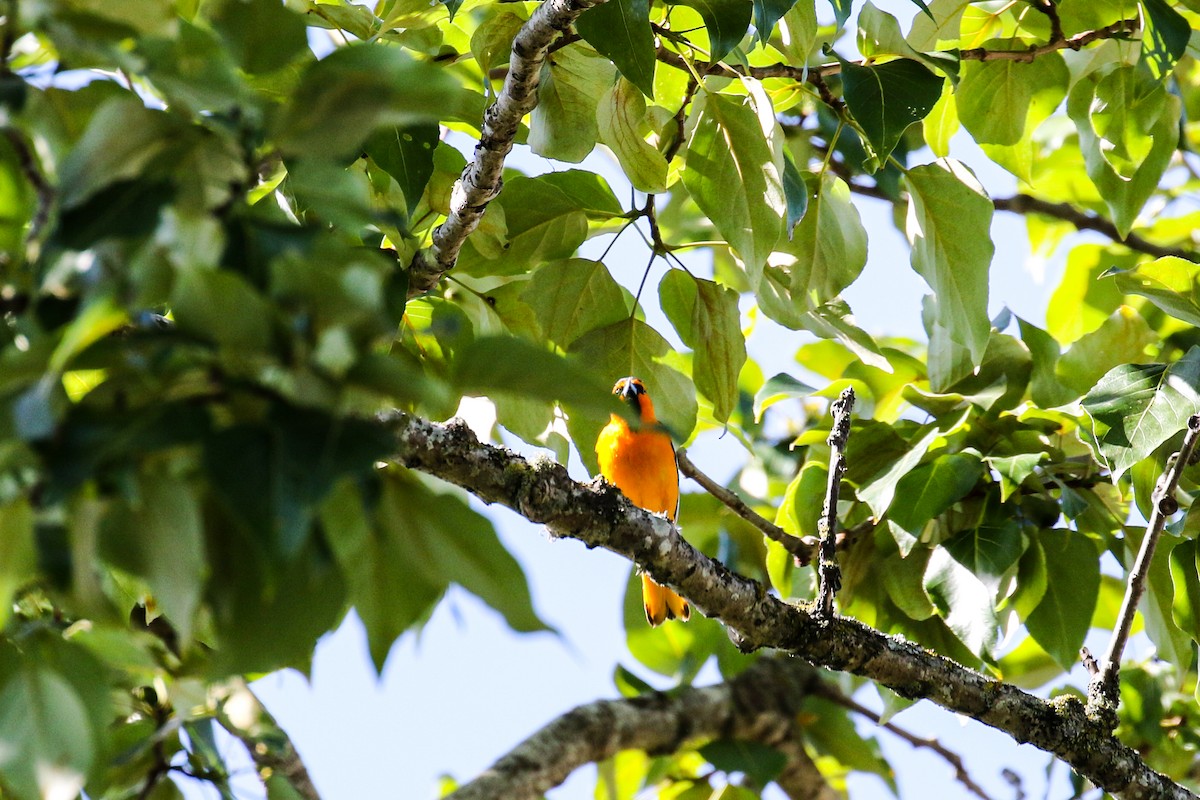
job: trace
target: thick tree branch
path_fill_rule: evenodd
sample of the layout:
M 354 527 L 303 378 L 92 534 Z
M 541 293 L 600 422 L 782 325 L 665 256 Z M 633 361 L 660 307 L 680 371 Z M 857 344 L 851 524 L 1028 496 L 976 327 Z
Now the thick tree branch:
M 628 699 L 596 701 L 576 708 L 552 721 L 509 752 L 474 780 L 452 793 L 447 800 L 536 800 L 581 766 L 603 760 L 625 749 L 640 749 L 652 754 L 674 753 L 688 743 L 719 738 L 750 740 L 779 748 L 791 757 L 780 782 L 787 782 L 795 793 L 791 797 L 818 800 L 833 795 L 795 737 L 795 717 L 813 685 L 821 679 L 814 668 L 798 659 L 764 658 L 728 682 L 704 688 L 690 687 L 668 693 L 655 692 Z M 810 768 L 813 774 L 799 775 Z
M 1089 709 L 1098 712 L 1102 710 L 1107 711 L 1107 718 L 1114 728 L 1116 721 L 1115 712 L 1119 694 L 1119 663 L 1131 630 L 1136 611 L 1144 592 L 1150 566 L 1158 541 L 1169 517 L 1178 511 L 1179 505 L 1174 496 L 1183 471 L 1193 459 L 1200 436 L 1200 414 L 1194 414 L 1188 420 L 1186 433 L 1179 451 L 1171 456 L 1152 493 L 1152 508 L 1139 552 L 1129 574 L 1129 580 L 1106 656 L 1094 675 L 1089 687 Z
M 398 462 L 464 487 L 486 502 L 504 504 L 557 536 L 575 538 L 590 547 L 600 546 L 635 562 L 657 580 L 679 590 L 701 613 L 724 622 L 736 644 L 745 651 L 771 646 L 817 665 L 866 677 L 908 698 L 923 698 L 1008 733 L 1018 742 L 1029 743 L 1058 757 L 1095 784 L 1128 800 L 1199 797 L 1148 767 L 1136 752 L 1117 741 L 1108 729 L 1087 715 L 1082 701 L 1067 695 L 1048 702 L 898 637 L 885 635 L 851 618 L 823 619 L 809 607 L 789 604 L 769 594 L 761 584 L 737 574 L 691 547 L 668 521 L 633 506 L 601 479 L 585 485 L 572 480 L 563 466 L 548 460 L 531 463 L 506 449 L 481 443 L 461 419 L 439 425 L 401 411 L 380 418 L 393 432 Z
M 606 0 L 544 0 L 514 38 L 509 68 L 502 88 L 495 102 L 486 111 L 480 140 L 475 148 L 473 160 L 467 165 L 452 192 L 449 217 L 434 231 L 432 246 L 419 252 L 411 265 L 408 292 L 410 297 L 424 293 L 435 287 L 443 275 L 452 268 L 466 239 L 476 228 L 488 205 L 501 192 L 503 167 L 522 119 L 536 107 L 542 63 L 556 39 L 568 29 L 583 12 Z
M 218 710 L 217 719 L 223 727 L 247 748 L 261 779 L 265 781 L 274 775 L 282 777 L 296 794 L 304 800 L 320 800 L 320 796 L 311 780 L 306 768 L 290 739 L 244 681 L 237 677 L 224 685 L 217 693 Z

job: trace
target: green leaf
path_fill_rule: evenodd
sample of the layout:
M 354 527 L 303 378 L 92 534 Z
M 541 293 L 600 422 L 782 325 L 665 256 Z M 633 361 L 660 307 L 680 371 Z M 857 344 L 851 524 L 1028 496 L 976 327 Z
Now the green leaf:
M 933 164 L 916 167 L 907 173 L 906 180 L 911 198 L 906 227 L 912 247 L 911 262 L 914 270 L 926 280 L 936 297 L 936 321 L 945 328 L 951 340 L 968 351 L 973 362 L 977 364 L 981 361 L 988 343 L 991 325 L 987 315 L 988 272 L 994 249 L 990 232 L 993 205 L 971 171 L 956 160 L 942 159 Z
M 983 466 L 978 456 L 964 453 L 944 455 L 914 469 L 901 477 L 896 485 L 895 492 L 902 502 L 893 502 L 888 511 L 888 517 L 914 536 L 919 536 L 925 524 L 965 496 L 976 484 L 983 473 Z M 908 556 L 906 550 L 901 547 L 902 555 Z
M 1145 361 L 1145 349 L 1159 338 L 1139 313 L 1129 306 L 1121 306 L 1096 330 L 1080 338 L 1056 363 L 1055 372 L 1059 383 L 1080 395 L 1086 393 L 1104 374 L 1117 365 Z
M 1146 21 L 1142 44 L 1142 57 L 1155 79 L 1163 80 L 1170 75 L 1179 59 L 1183 56 L 1188 46 L 1192 31 L 1188 20 L 1163 0 L 1145 0 L 1141 3 L 1146 15 Z
M 925 118 L 941 95 L 943 80 L 917 61 L 905 57 L 877 65 L 863 66 L 843 61 L 841 73 L 844 87 L 844 97 L 847 107 L 866 135 L 873 157 L 874 168 L 868 168 L 872 173 L 885 163 L 907 128 Z
M 816 718 L 804 728 L 806 737 L 819 754 L 831 756 L 841 767 L 877 775 L 890 785 L 894 782 L 893 771 L 882 755 L 878 741 L 861 736 L 846 710 L 832 701 L 810 695 L 804 702 L 804 712 Z
M 140 496 L 129 512 L 107 520 L 102 533 L 106 555 L 131 572 L 144 578 L 161 610 L 176 630 L 185 648 L 190 642 L 193 622 L 208 575 L 201 509 L 192 489 L 184 482 L 167 474 L 147 471 L 139 479 Z
M 1177 627 L 1189 634 L 1194 641 L 1200 640 L 1200 555 L 1196 539 L 1188 539 L 1178 543 L 1170 550 L 1169 563 L 1174 595 L 1172 617 Z
M 1049 459 L 1049 454 L 1043 451 L 1034 453 L 1025 453 L 1009 456 L 988 456 L 984 461 L 1001 476 L 1001 492 L 1000 499 L 1003 503 L 1011 496 L 1026 478 L 1033 474 L 1038 464 Z
M 1026 625 L 1033 639 L 1066 670 L 1078 662 L 1080 648 L 1090 625 L 1098 594 L 1100 579 L 1098 554 L 1092 541 L 1080 533 L 1061 529 L 1046 529 L 1035 534 L 1045 554 L 1046 574 L 1046 589 L 1041 601 L 1026 620 Z
M 758 41 L 765 45 L 770 38 L 778 21 L 796 4 L 796 0 L 753 0 L 753 21 Z
M 434 171 L 434 152 L 439 140 L 439 128 L 436 124 L 421 123 L 403 127 L 381 128 L 369 136 L 364 144 L 365 153 L 382 169 L 395 179 L 404 195 L 407 213 L 411 217 Z
M 969 412 L 965 410 L 959 414 L 941 421 L 936 421 L 922 427 L 918 436 L 914 436 L 903 455 L 880 470 L 871 478 L 860 485 L 857 492 L 859 499 L 870 507 L 875 517 L 882 517 L 893 504 L 899 481 L 919 464 L 935 440 L 960 425 Z
M 16 593 L 38 574 L 38 556 L 36 548 L 34 528 L 35 520 L 32 508 L 22 497 L 0 506 L 0 628 L 6 625 L 11 614 Z
M 1084 157 L 1087 174 L 1105 202 L 1121 237 L 1128 235 L 1145 203 L 1155 191 L 1178 144 L 1178 126 L 1182 106 L 1178 97 L 1166 93 L 1159 84 L 1145 85 L 1151 79 L 1133 67 L 1119 66 L 1113 69 L 1092 71 L 1080 78 L 1068 95 L 1067 112 L 1079 131 L 1079 145 Z
M 1165 256 L 1148 263 L 1142 263 L 1130 269 L 1113 268 L 1104 272 L 1100 277 L 1114 277 L 1116 286 L 1121 293 L 1138 295 L 1146 298 L 1169 315 L 1194 326 L 1200 326 L 1200 267 L 1190 261 L 1174 256 Z
M 227 0 L 220 4 L 211 18 L 214 27 L 226 41 L 228 49 L 243 69 L 250 74 L 267 73 L 285 66 L 302 54 L 308 52 L 307 27 L 302 16 L 285 5 L 269 0 Z
M 1110 469 L 1115 480 L 1173 436 L 1184 430 L 1188 417 L 1200 408 L 1200 347 L 1194 347 L 1174 364 L 1123 364 L 1109 371 L 1082 400 L 1083 407 L 1093 421 L 1092 435 L 1088 440 L 1098 458 Z
M 790 285 L 790 275 L 779 266 L 767 266 L 756 292 L 760 310 L 768 317 L 789 328 L 807 330 L 822 338 L 835 340 L 847 348 L 866 364 L 890 373 L 893 368 L 873 338 L 858 326 L 847 303 L 839 297 L 814 308 L 810 308 L 807 299 L 792 297 Z
M 582 46 L 562 48 L 549 56 L 543 64 L 537 104 L 530 116 L 529 146 L 537 155 L 578 164 L 593 150 L 598 134 L 597 106 L 613 84 L 614 70 L 609 61 L 590 48 Z
M 829 0 L 834 12 L 836 21 L 836 26 L 839 30 L 844 25 L 852 10 L 853 0 Z
M 646 96 L 653 98 L 654 77 L 656 62 L 654 39 L 649 20 L 649 0 L 609 0 L 609 2 L 594 6 L 583 13 L 576 22 L 576 28 L 582 37 L 600 53 L 610 59 L 624 77 L 632 83 Z
M 794 299 L 803 298 L 811 310 L 833 300 L 861 274 L 867 259 L 867 233 L 861 221 L 857 207 L 851 202 L 849 188 L 840 178 L 828 174 L 818 185 L 815 175 L 807 185 L 810 199 L 807 211 L 792 235 L 792 241 L 781 246 L 780 250 L 796 257 L 790 264 L 773 259 L 773 266 L 777 266 L 790 275 L 790 293 Z
M 712 741 L 700 747 L 697 752 L 717 769 L 726 773 L 743 773 L 758 786 L 764 787 L 780 775 L 788 760 L 784 754 L 769 746 L 753 741 L 738 739 L 721 738 Z
M 16 654 L 7 644 L 0 658 L 0 779 L 20 797 L 73 797 L 80 791 L 96 754 L 96 744 L 93 740 L 86 705 L 71 683 L 50 665 L 37 664 Z
M 574 407 L 602 412 L 615 411 L 618 405 L 612 396 L 611 385 L 585 366 L 586 362 L 567 358 L 526 340 L 514 337 L 495 336 L 477 339 L 456 355 L 453 366 L 452 382 L 462 394 L 486 395 L 495 392 L 510 393 L 547 401 L 556 400 Z
M 614 84 L 607 96 L 601 98 L 595 109 L 599 139 L 612 150 L 634 189 L 653 194 L 664 192 L 666 188 L 668 165 L 664 155 L 645 139 L 644 135 L 649 126 L 645 98 L 632 82 L 623 77 Z
M 815 389 L 786 373 L 778 373 L 767 380 L 755 395 L 753 407 L 755 422 L 761 422 L 763 414 L 769 407 L 783 400 L 794 398 L 803 398 L 815 393 Z
M 360 42 L 337 48 L 333 53 L 307 68 L 277 123 L 276 142 L 284 155 L 303 155 L 333 159 L 356 154 L 362 143 L 375 129 L 386 126 L 406 126 L 421 123 L 434 123 L 443 118 L 453 118 L 466 97 L 449 72 L 431 63 L 416 60 L 400 48 Z
M 1075 399 L 1078 395 L 1062 385 L 1058 378 L 1057 366 L 1061 351 L 1056 341 L 1045 331 L 1018 317 L 1021 338 L 1031 355 L 1032 367 L 1030 388 L 1033 401 L 1041 408 L 1051 408 L 1065 404 Z
M 662 309 L 686 345 L 694 350 L 693 376 L 697 389 L 713 403 L 713 417 L 720 423 L 726 423 L 738 400 L 738 377 L 746 359 L 745 341 L 741 329 L 737 292 L 708 280 L 696 278 L 680 270 L 668 270 L 660 283 L 659 290 Z
M 177 281 L 174 292 L 173 315 L 180 331 L 241 352 L 261 352 L 268 349 L 271 343 L 271 308 L 266 301 L 241 275 L 225 270 L 208 270 L 192 269 L 184 272 Z
M 956 561 L 970 571 L 990 591 L 993 602 L 997 599 L 1002 580 L 1017 563 L 1025 549 L 1020 521 L 1013 516 L 1014 509 L 994 502 L 995 495 L 989 495 L 987 503 L 979 521 L 976 525 L 955 535 L 943 543 L 946 550 Z
M 809 205 L 810 191 L 804 178 L 797 167 L 789 151 L 785 151 L 783 178 L 783 187 L 786 205 L 786 230 L 789 241 L 793 238 L 796 225 L 804 218 Z
M 999 624 L 994 605 L 994 592 L 990 586 L 942 546 L 936 546 L 930 556 L 924 578 L 924 587 L 929 598 L 948 627 L 971 652 L 981 657 L 991 654 L 999 640 Z
M 549 263 L 535 271 L 521 297 L 533 310 L 546 338 L 564 349 L 568 347 L 581 335 L 588 331 L 606 326 L 628 318 L 629 314 L 628 302 L 622 290 L 603 263 L 584 259 L 569 259 Z
M 457 270 L 470 275 L 491 276 L 524 274 L 547 261 L 571 257 L 586 238 L 588 231 L 588 215 L 582 200 L 560 187 L 548 176 L 533 178 L 517 176 L 506 180 L 503 193 L 490 206 L 484 222 L 498 209 L 507 228 L 507 239 L 494 251 L 480 244 L 478 233 L 467 240 L 460 255 Z
M 960 128 L 960 122 L 957 111 L 957 101 L 953 86 L 948 82 L 943 84 L 942 94 L 923 121 L 923 134 L 926 142 L 935 156 L 939 158 L 946 158 L 950 151 L 950 141 Z
M 756 82 L 746 80 L 753 92 L 743 100 L 705 90 L 699 93 L 688 121 L 690 127 L 683 181 L 693 198 L 741 260 L 752 288 L 757 286 L 769 256 L 780 237 L 786 205 L 782 185 L 782 155 L 771 103 Z
M 1034 128 L 1048 117 L 1059 105 L 1065 96 L 1070 77 L 1064 61 L 1059 54 L 1049 54 L 1027 63 L 1007 60 L 965 62 L 962 67 L 961 80 L 955 95 L 959 119 L 979 144 L 1016 145 L 1031 135 Z
M 1173 611 L 1176 604 L 1175 592 L 1170 567 L 1170 556 L 1177 542 L 1169 539 L 1160 539 L 1150 563 L 1146 581 L 1146 590 L 1139 604 L 1139 609 L 1145 621 L 1145 632 L 1156 647 L 1156 657 L 1175 666 L 1176 685 L 1181 683 L 1195 657 L 1196 646 L 1191 636 L 1176 625 Z M 1125 541 L 1126 547 L 1126 563 L 1132 563 L 1141 544 L 1139 536 L 1127 536 Z
M 687 624 L 675 619 L 652 629 L 646 622 L 642 598 L 642 584 L 639 571 L 635 568 L 630 571 L 622 606 L 627 648 L 638 661 L 649 669 L 685 684 L 690 683 L 713 654 L 724 634 L 720 624 L 696 614 Z
M 743 0 L 676 0 L 679 4 L 687 6 L 697 11 L 703 20 L 709 36 L 710 45 L 708 58 L 712 62 L 720 61 L 744 38 L 750 25 L 754 5 Z

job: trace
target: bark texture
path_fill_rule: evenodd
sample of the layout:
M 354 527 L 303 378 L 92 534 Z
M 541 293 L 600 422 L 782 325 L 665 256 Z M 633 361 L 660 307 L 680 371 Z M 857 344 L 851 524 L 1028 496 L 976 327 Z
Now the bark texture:
M 606 0 L 544 0 L 514 38 L 509 69 L 496 100 L 485 112 L 480 141 L 475 147 L 473 160 L 466 166 L 452 193 L 448 219 L 434 231 L 432 245 L 418 253 L 410 268 L 408 293 L 410 297 L 425 293 L 435 287 L 442 276 L 454 266 L 461 248 L 470 234 L 475 230 L 488 205 L 501 192 L 503 167 L 522 120 L 537 105 L 537 92 L 543 62 L 551 45 L 583 12 Z
M 796 715 L 811 689 L 820 679 L 815 669 L 798 659 L 764 658 L 732 680 L 715 686 L 685 689 L 669 693 L 655 692 L 628 699 L 596 701 L 573 709 L 530 736 L 473 781 L 451 794 L 447 800 L 538 800 L 544 792 L 562 783 L 571 772 L 583 765 L 604 760 L 625 749 L 640 749 L 652 754 L 674 753 L 690 742 L 719 738 L 752 740 L 777 748 L 789 759 L 777 782 L 793 800 L 831 800 L 835 796 L 800 743 Z

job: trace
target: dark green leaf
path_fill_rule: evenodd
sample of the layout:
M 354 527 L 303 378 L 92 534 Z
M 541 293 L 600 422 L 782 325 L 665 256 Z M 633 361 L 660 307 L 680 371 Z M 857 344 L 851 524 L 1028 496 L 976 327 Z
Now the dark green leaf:
M 842 76 L 844 84 L 844 98 L 848 108 L 865 133 L 873 153 L 876 169 L 884 164 L 907 128 L 925 117 L 940 98 L 943 80 L 917 61 L 905 57 L 879 65 L 861 66 L 847 62 L 842 63 Z
M 434 123 L 443 118 L 451 118 L 464 98 L 458 84 L 447 71 L 429 63 L 415 60 L 400 48 L 363 43 L 344 46 L 308 68 L 279 120 L 277 134 L 279 147 L 285 154 L 334 159 L 356 154 L 364 140 L 378 127 Z
M 611 384 L 601 379 L 581 361 L 566 358 L 523 339 L 512 337 L 488 337 L 475 340 L 455 357 L 453 381 L 461 393 L 485 395 L 494 392 L 512 393 L 540 400 L 555 400 L 583 409 L 590 409 L 598 412 L 615 411 L 618 407 L 611 394 Z
M 1026 624 L 1031 636 L 1066 670 L 1078 662 L 1079 651 L 1091 621 L 1099 587 L 1099 560 L 1095 545 L 1085 536 L 1074 531 L 1056 529 L 1040 531 L 1036 536 L 1045 553 L 1046 575 L 1046 590 L 1041 601 L 1027 619 Z
M 586 11 L 577 19 L 576 27 L 582 37 L 600 53 L 610 59 L 625 78 L 631 82 L 647 96 L 654 98 L 654 74 L 656 62 L 654 39 L 649 20 L 649 0 L 610 0 Z
M 753 0 L 753 20 L 759 42 L 765 44 L 770 38 L 778 21 L 796 4 L 797 0 Z
M 386 128 L 378 130 L 369 137 L 363 146 L 367 155 L 382 169 L 395 179 L 404 195 L 407 213 L 412 215 L 434 170 L 433 153 L 439 139 L 439 127 L 435 124 L 423 123 L 404 127 Z
M 1139 461 L 1147 457 L 1166 441 L 1184 429 L 1188 418 L 1200 405 L 1200 347 L 1193 347 L 1183 358 L 1172 364 L 1126 364 L 1116 367 L 1103 377 L 1083 399 L 1082 405 L 1097 426 L 1094 431 L 1094 440 L 1089 440 L 1098 458 L 1108 465 L 1115 479 Z
M 755 741 L 723 738 L 714 740 L 700 747 L 698 751 L 713 767 L 726 773 L 742 773 L 752 780 L 756 786 L 764 787 L 776 778 L 787 764 L 787 756 L 773 748 Z
M 709 36 L 710 48 L 709 58 L 713 63 L 722 60 L 746 35 L 750 24 L 753 5 L 743 0 L 677 0 L 681 4 L 697 10 L 704 22 Z M 786 13 L 786 8 L 779 14 Z
M 786 228 L 789 241 L 793 238 L 795 226 L 804 218 L 809 204 L 811 192 L 789 152 L 785 152 L 783 176 L 783 187 L 786 205 Z
M 960 561 L 946 547 L 936 546 L 930 556 L 924 578 L 925 591 L 947 626 L 971 652 L 982 658 L 990 655 L 999 641 L 999 621 L 996 613 L 993 587 Z
M 570 259 L 548 263 L 536 271 L 520 297 L 532 308 L 547 339 L 566 349 L 583 333 L 615 323 L 629 316 L 626 296 L 603 263 L 584 259 Z
M 1163 80 L 1172 72 L 1176 64 L 1186 51 L 1192 31 L 1187 19 L 1163 0 L 1143 0 L 1142 5 L 1146 14 L 1146 28 L 1142 38 L 1142 58 L 1149 67 L 1154 77 Z
M 983 473 L 983 466 L 978 456 L 962 453 L 944 455 L 907 473 L 897 482 L 895 491 L 901 501 L 892 503 L 888 512 L 888 517 L 914 536 L 919 536 L 924 525 L 963 497 L 973 488 Z
M 213 25 L 225 39 L 231 52 L 245 71 L 252 74 L 268 72 L 285 66 L 302 53 L 308 52 L 307 27 L 302 16 L 284 5 L 270 0 L 225 0 L 212 16 Z
M 853 4 L 853 0 L 829 0 L 834 12 L 838 30 L 844 25 L 851 12 Z

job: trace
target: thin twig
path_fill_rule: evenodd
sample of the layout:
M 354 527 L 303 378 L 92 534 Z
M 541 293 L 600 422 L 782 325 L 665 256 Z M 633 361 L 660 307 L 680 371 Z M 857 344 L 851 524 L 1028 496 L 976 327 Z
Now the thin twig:
M 823 681 L 813 686 L 812 692 L 863 716 L 917 748 L 929 749 L 941 757 L 952 766 L 955 772 L 955 779 L 970 792 L 983 800 L 993 800 L 971 777 L 961 756 L 945 747 L 935 738 L 918 736 L 890 722 L 884 722 L 879 714 L 860 704 L 828 682 Z
M 1091 230 L 1102 234 L 1116 242 L 1120 242 L 1130 249 L 1156 257 L 1175 256 L 1190 260 L 1195 257 L 1195 252 L 1183 248 L 1162 246 L 1149 241 L 1132 232 L 1123 238 L 1112 222 L 1100 216 L 1086 213 L 1066 203 L 1055 203 L 1025 194 L 1018 194 L 1008 198 L 997 198 L 993 200 L 994 207 L 999 210 L 1022 214 L 1035 213 L 1059 219 L 1071 223 L 1077 230 Z
M 1030 0 L 1030 6 L 1046 15 L 1049 20 L 1051 27 L 1050 41 L 1055 42 L 1062 41 L 1066 39 L 1062 26 L 1061 19 L 1058 13 L 1056 3 L 1052 0 Z
M 1152 509 L 1138 555 L 1130 572 L 1129 581 L 1105 659 L 1097 674 L 1089 684 L 1088 710 L 1104 713 L 1115 723 L 1115 714 L 1106 714 L 1116 709 L 1119 691 L 1119 663 L 1128 639 L 1137 607 L 1143 595 L 1151 561 L 1159 538 L 1169 517 L 1179 509 L 1175 494 L 1182 472 L 1191 461 L 1200 437 L 1200 414 L 1194 414 L 1187 420 L 1187 430 L 1179 451 L 1169 458 L 1166 468 L 1160 477 L 1152 494 Z
M 841 575 L 836 556 L 837 505 L 841 481 L 846 469 L 845 451 L 850 431 L 850 423 L 856 395 L 848 385 L 831 405 L 833 424 L 827 442 L 831 448 L 827 489 L 821 517 L 818 522 L 819 538 L 818 576 L 819 580 L 818 605 L 819 615 L 826 619 L 832 618 L 834 598 L 841 587 Z
M 710 494 L 725 505 L 737 515 L 758 529 L 768 538 L 784 547 L 796 560 L 799 564 L 807 564 L 811 560 L 815 548 L 813 544 L 790 534 L 767 520 L 752 509 L 734 493 L 719 484 L 699 470 L 688 457 L 685 449 L 679 448 L 676 453 L 676 459 L 681 473 L 695 481 Z
M 1019 214 L 1038 214 L 1067 222 L 1080 231 L 1094 231 L 1136 252 L 1144 253 L 1153 257 L 1175 256 L 1189 260 L 1195 260 L 1196 250 L 1156 244 L 1133 232 L 1123 238 L 1113 223 L 1103 217 L 1080 210 L 1067 203 L 1056 203 L 1025 194 L 1017 194 L 1011 197 L 993 198 L 993 205 L 996 210 Z M 852 182 L 850 173 L 841 162 L 834 160 L 829 167 L 846 181 L 851 192 L 863 196 L 895 203 L 895 199 L 876 186 Z
M 1105 27 L 1080 33 L 1068 38 L 1058 38 L 1042 45 L 1033 45 L 1025 49 L 1017 50 L 995 50 L 984 48 L 974 48 L 960 51 L 959 56 L 961 60 L 973 60 L 982 62 L 1004 60 L 1029 63 L 1039 56 L 1065 49 L 1078 50 L 1095 41 L 1134 34 L 1139 28 L 1139 21 L 1135 18 L 1120 20 Z

